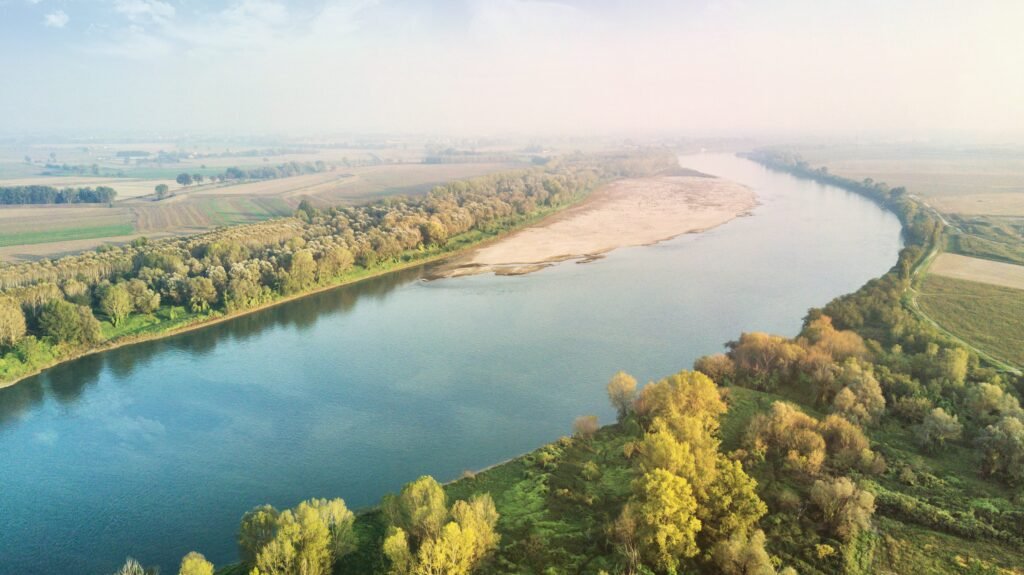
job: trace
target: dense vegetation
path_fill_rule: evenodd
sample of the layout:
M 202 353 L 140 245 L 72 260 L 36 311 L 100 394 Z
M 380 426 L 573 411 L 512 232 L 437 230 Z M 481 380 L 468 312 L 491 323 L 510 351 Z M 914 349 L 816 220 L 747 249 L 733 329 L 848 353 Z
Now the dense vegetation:
M 26 186 L 0 186 L 0 205 L 37 204 L 66 204 L 89 203 L 112 203 L 116 197 L 116 191 L 112 188 L 104 186 L 99 186 L 95 188 L 87 187 L 70 187 L 59 189 L 51 186 L 39 185 L 30 185 Z
M 640 153 L 620 156 L 584 156 L 561 159 L 546 166 L 454 182 L 438 187 L 424 197 L 387 199 L 373 204 L 319 210 L 304 202 L 293 217 L 224 229 L 202 235 L 154 242 L 138 241 L 128 246 L 107 248 L 67 258 L 0 267 L 0 384 L 114 340 L 158 334 L 193 323 L 257 307 L 321 287 L 336 285 L 448 253 L 528 222 L 581 199 L 598 184 L 614 178 L 658 172 L 674 165 L 671 154 Z

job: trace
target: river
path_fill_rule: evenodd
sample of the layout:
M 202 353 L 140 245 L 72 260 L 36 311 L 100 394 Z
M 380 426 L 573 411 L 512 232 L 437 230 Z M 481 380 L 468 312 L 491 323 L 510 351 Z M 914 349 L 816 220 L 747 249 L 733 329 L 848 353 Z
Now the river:
M 682 156 L 681 165 L 750 185 L 761 203 L 754 213 L 702 234 L 690 234 L 650 247 L 621 249 L 587 265 L 568 262 L 522 277 L 473 276 L 425 282 L 422 269 L 409 270 L 319 294 L 179 336 L 127 347 L 69 362 L 0 392 L 0 574 L 111 574 L 128 555 L 173 574 L 183 554 L 197 549 L 219 565 L 237 559 L 234 538 L 241 513 L 263 502 L 286 508 L 308 497 L 343 497 L 354 509 L 374 504 L 382 495 L 425 473 L 445 481 L 532 449 L 570 432 L 575 416 L 596 413 L 604 423 L 614 419 L 603 388 L 611 374 L 622 368 L 644 381 L 689 368 L 696 356 L 719 351 L 742 331 L 767 331 L 794 336 L 807 309 L 855 289 L 893 266 L 902 243 L 898 219 L 866 199 L 843 190 L 767 170 L 750 161 L 723 154 Z

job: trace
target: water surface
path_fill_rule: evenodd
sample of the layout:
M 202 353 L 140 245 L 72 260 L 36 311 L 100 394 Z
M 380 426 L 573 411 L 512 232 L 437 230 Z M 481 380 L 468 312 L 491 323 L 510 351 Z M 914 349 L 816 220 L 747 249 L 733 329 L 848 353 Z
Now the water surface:
M 808 308 L 853 290 L 894 265 L 901 244 L 898 220 L 869 201 L 840 189 L 770 172 L 751 162 L 726 155 L 683 156 L 682 165 L 752 186 L 761 203 L 754 213 L 703 234 L 688 235 L 651 247 L 623 249 L 586 265 L 567 262 L 524 277 L 475 276 L 425 282 L 417 269 L 330 291 L 173 338 L 126 347 L 59 366 L 0 393 L 0 573 L 111 573 L 128 555 L 173 574 L 183 554 L 196 549 L 218 564 L 236 560 L 234 536 L 242 512 L 263 502 L 286 508 L 308 497 L 344 497 L 352 507 L 372 506 L 380 496 L 425 473 L 446 480 L 529 450 L 569 432 L 575 416 L 591 413 L 612 421 L 603 386 L 614 371 L 625 368 L 643 382 L 689 367 L 697 356 L 715 352 L 745 329 L 795 335 Z

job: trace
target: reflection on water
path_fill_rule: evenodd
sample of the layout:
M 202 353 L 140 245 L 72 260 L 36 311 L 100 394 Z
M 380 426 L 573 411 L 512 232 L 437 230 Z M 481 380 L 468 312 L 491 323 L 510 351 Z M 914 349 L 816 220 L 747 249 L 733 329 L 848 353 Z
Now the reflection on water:
M 575 416 L 595 413 L 608 422 L 614 415 L 605 400 L 604 384 L 613 372 L 625 368 L 643 382 L 689 366 L 696 356 L 717 351 L 743 329 L 794 334 L 808 307 L 822 304 L 890 268 L 900 246 L 898 221 L 868 201 L 840 190 L 768 172 L 745 160 L 715 155 L 685 158 L 686 167 L 727 177 L 755 188 L 761 203 L 754 214 L 703 234 L 688 235 L 651 247 L 619 250 L 586 265 L 566 263 L 520 277 L 475 276 L 426 282 L 417 268 L 301 299 L 171 338 L 134 345 L 70 362 L 0 392 L 0 510 L 6 521 L 0 533 L 0 573 L 111 573 L 128 554 L 173 573 L 184 553 L 196 549 L 220 565 L 236 558 L 234 535 L 240 515 L 265 501 L 283 508 L 309 497 L 344 497 L 354 508 L 374 504 L 381 495 L 426 472 L 444 480 L 528 450 L 567 433 Z

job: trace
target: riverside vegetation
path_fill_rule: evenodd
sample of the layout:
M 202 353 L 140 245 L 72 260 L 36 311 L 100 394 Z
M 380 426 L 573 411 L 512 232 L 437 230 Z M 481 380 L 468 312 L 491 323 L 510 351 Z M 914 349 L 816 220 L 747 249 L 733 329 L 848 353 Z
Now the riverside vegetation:
M 919 319 L 905 299 L 918 267 L 943 237 L 942 223 L 903 192 L 881 186 L 830 182 L 870 196 L 895 212 L 904 224 L 907 243 L 892 271 L 808 314 L 797 338 L 746 332 L 727 345 L 727 352 L 699 358 L 692 368 L 640 387 L 627 373 L 615 374 L 606 389 L 618 416 L 616 423 L 601 428 L 595 416 L 582 416 L 573 424 L 573 435 L 501 465 L 444 486 L 425 476 L 373 509 L 356 516 L 339 500 L 311 500 L 284 512 L 264 505 L 243 516 L 238 538 L 242 562 L 217 571 L 223 575 L 360 573 L 421 574 L 513 573 L 708 573 L 763 575 L 778 573 L 1024 573 L 1024 490 L 1024 413 L 1019 402 L 1024 382 L 1018 375 L 996 370 Z M 771 167 L 808 177 L 821 172 L 769 153 L 748 156 Z M 214 573 L 214 566 L 193 552 L 183 559 L 180 574 Z M 121 573 L 144 573 L 132 559 Z
M 319 209 L 302 202 L 294 217 L 221 229 L 207 234 L 152 242 L 140 240 L 124 247 L 107 247 L 70 257 L 0 267 L 0 385 L 9 384 L 56 363 L 96 350 L 165 334 L 293 297 L 447 255 L 530 222 L 580 200 L 598 185 L 616 178 L 653 174 L 677 165 L 669 153 L 639 152 L 634 154 L 575 156 L 553 159 L 543 166 L 448 183 L 419 198 L 388 198 L 368 205 Z

